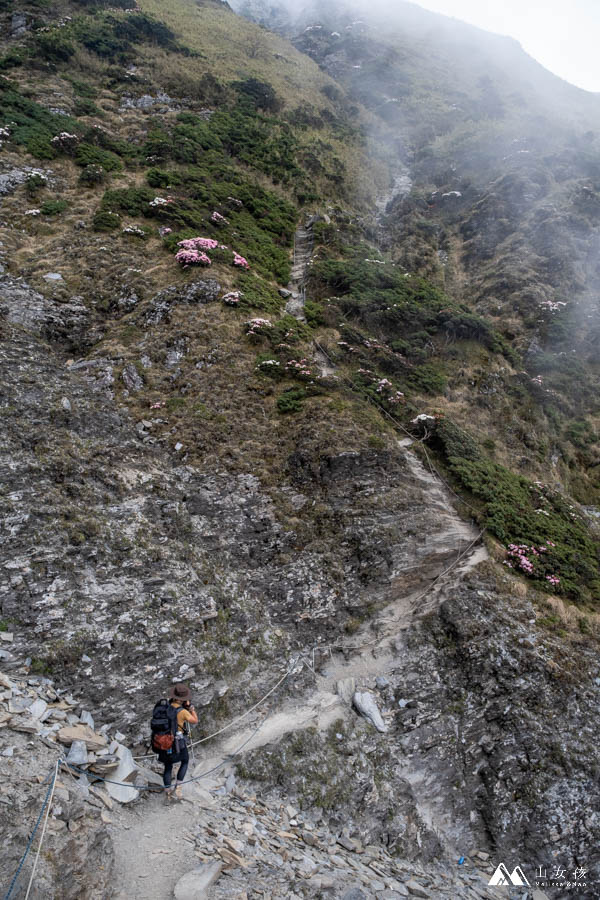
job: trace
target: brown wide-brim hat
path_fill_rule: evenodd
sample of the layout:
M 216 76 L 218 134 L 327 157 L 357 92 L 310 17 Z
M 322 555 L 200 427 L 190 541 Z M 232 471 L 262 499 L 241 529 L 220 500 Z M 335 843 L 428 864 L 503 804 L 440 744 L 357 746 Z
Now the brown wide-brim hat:
M 172 685 L 169 695 L 169 700 L 185 701 L 190 699 L 191 693 L 189 688 L 186 684 L 182 683 L 177 683 Z

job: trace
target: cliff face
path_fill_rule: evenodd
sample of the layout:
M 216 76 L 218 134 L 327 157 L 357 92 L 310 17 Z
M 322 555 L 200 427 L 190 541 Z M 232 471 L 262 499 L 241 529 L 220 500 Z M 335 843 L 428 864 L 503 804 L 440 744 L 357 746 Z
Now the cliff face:
M 284 794 L 334 836 L 379 847 L 402 860 L 443 866 L 459 857 L 521 860 L 528 870 L 552 862 L 594 869 L 598 843 L 596 767 L 598 539 L 594 524 L 598 468 L 595 329 L 600 196 L 598 102 L 545 73 L 515 45 L 401 4 L 388 22 L 331 4 L 295 19 L 280 9 L 243 8 L 281 33 L 258 27 L 219 2 L 143 2 L 139 6 L 4 4 L 0 88 L 1 168 L 0 382 L 2 418 L 1 663 L 21 687 L 3 698 L 2 741 L 17 726 L 14 697 L 48 677 L 143 754 L 150 706 L 177 677 L 191 682 L 205 736 L 260 700 L 295 657 L 307 662 L 278 692 L 259 746 L 245 754 L 237 773 L 276 805 Z M 379 734 L 350 708 L 354 691 L 373 693 L 387 727 Z M 24 743 L 5 757 L 8 776 L 28 753 Z M 57 728 L 40 722 L 39 735 L 52 755 Z M 62 896 L 51 866 L 45 872 L 50 896 Z M 91 830 L 88 845 L 102 848 L 107 834 Z M 6 830 L 7 860 L 16 861 L 16 845 Z M 285 870 L 289 897 L 298 874 Z M 34 808 L 28 795 L 14 809 Z

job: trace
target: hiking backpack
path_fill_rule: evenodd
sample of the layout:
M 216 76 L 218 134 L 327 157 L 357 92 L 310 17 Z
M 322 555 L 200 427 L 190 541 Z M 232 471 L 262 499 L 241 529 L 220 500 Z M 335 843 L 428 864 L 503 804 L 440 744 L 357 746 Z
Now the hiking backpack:
M 157 752 L 172 750 L 177 729 L 177 714 L 179 710 L 172 705 L 167 699 L 161 699 L 155 705 L 152 716 L 151 723 L 151 731 L 152 735 L 151 740 L 152 749 Z

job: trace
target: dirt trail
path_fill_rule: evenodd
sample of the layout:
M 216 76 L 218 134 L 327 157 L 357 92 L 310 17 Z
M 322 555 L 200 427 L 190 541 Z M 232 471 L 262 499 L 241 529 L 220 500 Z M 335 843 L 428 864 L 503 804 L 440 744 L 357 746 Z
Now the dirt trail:
M 151 794 L 132 807 L 114 809 L 112 829 L 116 852 L 116 882 L 122 888 L 117 900 L 168 900 L 179 877 L 196 864 L 191 843 L 185 840 L 186 831 L 192 831 L 202 822 L 202 811 L 218 804 L 219 798 L 213 794 L 221 788 L 234 766 L 229 757 L 242 747 L 242 753 L 276 741 L 286 734 L 310 727 L 325 731 L 335 720 L 353 714 L 348 700 L 338 695 L 337 682 L 353 678 L 358 688 L 372 687 L 374 677 L 391 672 L 395 663 L 394 640 L 401 631 L 413 627 L 421 617 L 439 606 L 453 586 L 471 569 L 487 558 L 487 552 L 477 541 L 478 531 L 459 517 L 454 508 L 451 495 L 440 480 L 426 469 L 409 447 L 411 441 L 402 441 L 398 443 L 404 452 L 412 476 L 427 494 L 427 502 L 436 507 L 443 526 L 436 534 L 432 550 L 439 552 L 439 579 L 427 593 L 426 586 L 396 599 L 382 610 L 375 622 L 378 636 L 374 638 L 373 623 L 365 625 L 352 637 L 352 649 L 331 648 L 329 661 L 314 676 L 314 690 L 302 701 L 279 701 L 277 693 L 238 726 L 219 739 L 196 748 L 196 766 L 190 764 L 189 773 L 197 777 L 220 765 L 219 771 L 184 788 L 184 800 L 166 802 L 163 796 Z M 453 548 L 459 561 L 449 572 L 448 550 Z M 298 672 L 303 665 L 312 670 L 312 659 L 298 661 Z

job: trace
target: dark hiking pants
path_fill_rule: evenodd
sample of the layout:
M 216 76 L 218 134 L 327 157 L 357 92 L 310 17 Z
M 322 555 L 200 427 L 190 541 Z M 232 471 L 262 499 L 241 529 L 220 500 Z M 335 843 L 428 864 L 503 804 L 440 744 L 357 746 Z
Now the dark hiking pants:
M 180 784 L 184 779 L 187 771 L 189 760 L 189 752 L 184 740 L 178 741 L 178 752 L 170 754 L 161 754 L 160 761 L 164 763 L 163 783 L 166 788 L 171 786 L 173 766 L 178 763 L 180 763 L 179 769 L 177 775 L 177 783 Z

